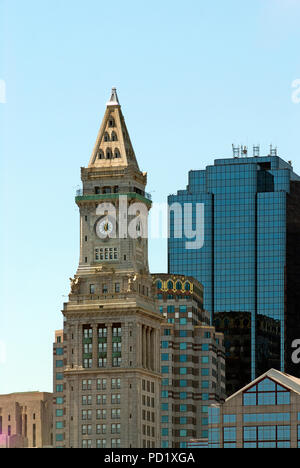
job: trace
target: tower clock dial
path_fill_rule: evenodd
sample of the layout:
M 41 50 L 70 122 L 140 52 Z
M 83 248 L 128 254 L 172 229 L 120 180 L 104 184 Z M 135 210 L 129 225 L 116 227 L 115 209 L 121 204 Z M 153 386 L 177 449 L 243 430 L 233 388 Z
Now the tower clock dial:
M 97 222 L 95 227 L 96 233 L 101 239 L 104 239 L 110 237 L 115 237 L 115 227 L 113 221 L 111 220 L 107 217 L 101 219 Z

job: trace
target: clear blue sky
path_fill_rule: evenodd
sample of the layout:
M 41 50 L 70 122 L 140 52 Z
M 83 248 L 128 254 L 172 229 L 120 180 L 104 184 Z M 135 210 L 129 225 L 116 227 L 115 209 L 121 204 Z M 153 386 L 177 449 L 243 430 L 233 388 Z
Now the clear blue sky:
M 231 156 L 231 144 L 261 144 L 262 153 L 267 153 L 269 143 L 278 145 L 280 156 L 293 161 L 296 172 L 300 173 L 300 105 L 292 102 L 292 82 L 300 77 L 300 0 L 159 0 L 115 0 L 111 2 L 100 0 L 0 0 L 0 79 L 6 82 L 6 104 L 0 103 L 1 212 L 0 351 L 5 343 L 7 353 L 5 362 L 0 361 L 0 393 L 33 390 L 52 391 L 52 343 L 55 329 L 62 328 L 61 308 L 69 291 L 69 278 L 76 272 L 79 250 L 79 216 L 74 200 L 75 189 L 80 183 L 80 167 L 87 165 L 112 86 L 116 86 L 141 169 L 149 173 L 148 189 L 156 201 L 165 201 L 168 194 L 186 187 L 188 170 L 203 168 L 217 157 Z M 166 241 L 152 241 L 149 246 L 151 271 L 167 271 Z

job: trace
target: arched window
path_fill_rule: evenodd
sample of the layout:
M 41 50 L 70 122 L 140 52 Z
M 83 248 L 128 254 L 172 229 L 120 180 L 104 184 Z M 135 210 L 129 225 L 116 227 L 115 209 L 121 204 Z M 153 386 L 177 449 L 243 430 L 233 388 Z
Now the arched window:
M 162 287 L 162 283 L 159 279 L 157 282 L 157 289 L 161 289 Z
M 106 132 L 105 131 L 104 137 L 104 141 L 107 142 L 109 141 L 109 134 Z
M 179 280 L 176 284 L 176 288 L 177 290 L 181 290 L 182 288 L 182 284 Z
M 190 291 L 191 287 L 189 282 L 186 282 L 185 285 L 185 291 Z
M 117 135 L 113 130 L 111 137 L 112 142 L 113 141 L 117 141 L 118 140 Z
M 116 158 L 120 158 L 121 157 L 120 153 L 118 149 L 115 149 L 114 153 L 114 157 Z
M 109 127 L 115 127 L 115 122 L 112 116 L 111 118 L 110 116 L 109 121 Z
M 112 153 L 111 149 L 108 148 L 106 152 L 106 159 L 112 159 Z
M 98 153 L 98 159 L 104 159 L 104 154 L 102 150 L 101 149 Z
M 168 290 L 173 290 L 174 286 L 173 281 L 168 281 L 167 286 Z

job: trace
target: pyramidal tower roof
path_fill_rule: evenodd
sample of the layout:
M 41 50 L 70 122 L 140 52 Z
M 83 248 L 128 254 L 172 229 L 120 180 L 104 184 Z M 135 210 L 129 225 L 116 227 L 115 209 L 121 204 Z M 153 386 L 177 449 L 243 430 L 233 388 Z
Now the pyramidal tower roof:
M 105 169 L 121 167 L 122 168 L 130 167 L 139 170 L 138 164 L 136 158 L 126 125 L 124 117 L 122 113 L 117 93 L 116 88 L 112 88 L 111 97 L 106 105 L 106 109 L 93 151 L 89 163 L 89 168 L 101 168 Z

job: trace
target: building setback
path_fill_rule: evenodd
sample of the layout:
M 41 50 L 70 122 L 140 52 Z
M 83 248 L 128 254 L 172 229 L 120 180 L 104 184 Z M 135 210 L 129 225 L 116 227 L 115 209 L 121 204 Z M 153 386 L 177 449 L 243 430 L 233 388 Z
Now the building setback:
M 288 375 L 272 369 L 227 399 L 223 405 L 214 405 L 209 408 L 209 433 L 208 448 L 300 448 L 300 379 Z
M 294 172 L 291 164 L 278 157 L 276 150 L 271 150 L 271 155 L 264 157 L 238 157 L 231 159 L 218 159 L 204 170 L 190 172 L 188 188 L 168 197 L 169 206 L 176 203 L 183 207 L 185 203 L 193 204 L 193 215 L 190 221 L 196 226 L 196 204 L 204 204 L 204 246 L 196 250 L 186 248 L 186 242 L 191 240 L 179 235 L 183 230 L 183 220 L 172 210 L 170 217 L 170 238 L 168 244 L 168 272 L 174 274 L 186 274 L 194 277 L 204 285 L 204 308 L 210 312 L 212 322 L 218 331 L 224 332 L 226 353 L 226 390 L 229 395 L 272 367 L 300 377 L 299 363 L 293 361 L 294 343 L 300 336 L 299 306 L 300 294 L 300 177 Z
M 210 404 L 225 401 L 225 369 L 224 336 L 220 333 L 216 333 L 215 328 L 209 325 L 209 316 L 203 309 L 203 286 L 193 278 L 180 275 L 154 274 L 153 278 L 156 290 L 158 311 L 164 319 L 161 331 L 161 364 L 162 380 L 161 403 L 161 430 L 162 448 L 187 448 L 190 439 L 208 438 L 208 408 Z
M 151 448 L 160 446 L 160 395 L 161 381 L 159 351 L 160 347 L 160 326 L 162 319 L 156 309 L 152 281 L 148 266 L 147 218 L 151 203 L 151 196 L 145 192 L 147 174 L 140 171 L 130 139 L 115 89 L 113 89 L 88 167 L 81 169 L 82 189 L 77 193 L 76 200 L 80 213 L 80 261 L 75 277 L 71 279 L 71 290 L 68 302 L 64 304 L 63 312 L 64 320 L 63 337 L 57 337 L 54 347 L 55 391 L 55 403 L 54 414 L 56 447 L 109 448 Z
M 5 395 L 0 395 L 0 448 L 43 448 L 52 446 L 53 439 L 52 410 L 53 394 L 44 392 L 25 392 L 23 393 L 16 393 Z

